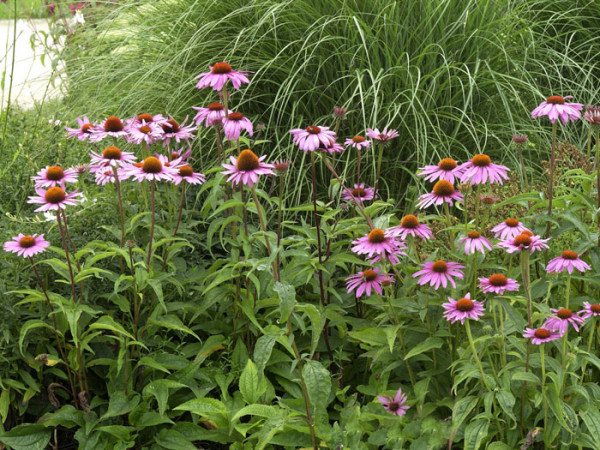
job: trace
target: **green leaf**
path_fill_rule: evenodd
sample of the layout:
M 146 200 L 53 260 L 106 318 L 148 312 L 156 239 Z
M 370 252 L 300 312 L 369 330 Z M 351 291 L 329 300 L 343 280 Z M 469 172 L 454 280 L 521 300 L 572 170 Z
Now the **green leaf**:
M 211 398 L 198 398 L 186 402 L 173 409 L 181 411 L 188 411 L 193 413 L 210 419 L 215 418 L 219 418 L 227 415 L 227 408 L 221 401 Z
M 527 381 L 528 383 L 539 384 L 541 379 L 531 372 L 527 372 L 521 371 L 522 372 L 517 372 L 512 374 L 511 380 L 514 381 Z
M 311 322 L 312 339 L 311 340 L 311 358 L 314 353 L 317 347 L 321 334 L 324 323 L 323 315 L 315 305 L 309 304 L 303 304 L 302 308 L 298 307 L 299 311 L 301 309 L 308 315 Z
M 303 377 L 306 385 L 310 401 L 316 410 L 325 410 L 329 402 L 329 397 L 331 389 L 331 375 L 329 371 L 317 361 L 311 360 L 307 360 L 302 370 Z
M 260 396 L 258 372 L 254 363 L 249 359 L 246 364 L 245 368 L 242 373 L 239 380 L 239 389 L 245 402 L 249 404 L 257 403 Z
M 119 324 L 111 317 L 106 315 L 101 317 L 95 322 L 89 325 L 89 330 L 99 329 L 112 331 L 115 333 L 126 336 L 134 340 L 134 336 L 129 333 Z
M 195 450 L 198 448 L 182 434 L 174 430 L 163 429 L 156 436 L 156 443 L 165 448 L 171 450 Z
M 579 414 L 586 426 L 588 430 L 588 436 L 591 436 L 593 438 L 596 445 L 596 448 L 600 448 L 600 412 L 597 410 L 599 409 L 591 408 L 583 412 L 580 412 Z
M 242 408 L 231 418 L 231 422 L 235 422 L 237 420 L 241 417 L 247 415 L 256 416 L 266 418 L 270 418 L 275 417 L 278 413 L 275 407 L 268 405 L 256 404 L 252 404 Z
M 408 352 L 404 358 L 405 361 L 415 356 L 435 348 L 439 348 L 444 345 L 444 341 L 437 337 L 429 337 L 424 341 L 420 343 L 414 347 Z
M 394 343 L 397 337 L 398 330 L 399 330 L 401 325 L 397 325 L 395 326 L 390 326 L 385 328 L 385 332 L 387 340 L 387 342 L 389 346 L 390 353 L 393 353 L 393 349 Z
M 102 418 L 103 420 L 107 418 L 120 416 L 129 413 L 139 402 L 139 397 L 137 395 L 130 399 L 123 391 L 116 391 L 111 394 L 109 398 L 109 405 L 107 411 Z
M 272 335 L 262 335 L 257 341 L 254 348 L 253 357 L 257 368 L 260 373 L 262 373 L 268 362 L 271 356 L 274 345 L 276 341 L 276 336 Z
M 467 396 L 457 401 L 454 405 L 452 412 L 452 429 L 457 430 L 477 404 L 479 400 L 479 397 L 473 396 Z
M 294 307 L 295 303 L 296 295 L 294 286 L 288 283 L 276 282 L 273 289 L 278 295 L 280 299 L 280 316 L 279 323 L 285 323 L 288 319 Z
M 483 440 L 488 434 L 489 420 L 485 419 L 479 419 L 475 421 L 470 423 L 469 423 L 465 429 L 464 442 L 464 450 L 478 450 Z
M 515 404 L 516 399 L 515 398 L 510 391 L 502 389 L 496 392 L 496 398 L 500 406 L 507 415 L 516 422 L 516 418 L 513 412 L 513 408 Z
M 55 412 L 53 413 L 46 413 L 39 419 L 39 423 L 47 427 L 51 427 L 62 426 L 68 428 L 79 427 L 83 427 L 86 420 L 85 412 L 75 409 L 73 405 L 65 405 Z
M 167 329 L 179 331 L 189 334 L 200 340 L 199 336 L 186 326 L 182 322 L 177 316 L 170 314 L 154 319 L 149 319 L 148 322 L 150 324 L 156 325 Z
M 50 441 L 52 431 L 44 426 L 39 424 L 23 424 L 17 426 L 6 432 L 0 434 L 0 442 L 10 447 L 14 450 L 44 450 Z
M 168 401 L 169 389 L 177 389 L 186 387 L 186 385 L 172 380 L 164 379 L 159 379 L 153 381 L 143 388 L 143 393 L 144 397 L 153 396 L 157 401 L 160 416 L 163 416 L 166 410 Z
M 348 334 L 353 338 L 361 342 L 371 345 L 375 346 L 380 347 L 387 345 L 387 337 L 384 330 L 379 328 L 370 327 L 355 331 L 350 331 Z
M 38 328 L 42 328 L 54 329 L 50 325 L 40 320 L 35 319 L 33 320 L 29 320 L 23 324 L 20 331 L 19 342 L 19 349 L 22 355 L 23 353 L 23 343 L 28 332 L 34 329 Z

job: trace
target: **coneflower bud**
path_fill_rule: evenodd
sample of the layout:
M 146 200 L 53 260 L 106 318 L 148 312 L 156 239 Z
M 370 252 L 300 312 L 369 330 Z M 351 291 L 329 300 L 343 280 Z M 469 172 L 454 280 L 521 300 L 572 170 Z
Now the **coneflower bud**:
M 334 106 L 333 114 L 334 118 L 340 120 L 344 120 L 346 116 L 347 112 L 347 108 L 336 106 Z
M 513 142 L 516 144 L 523 144 L 527 142 L 528 138 L 529 137 L 525 134 L 513 134 L 512 137 Z
M 131 249 L 136 247 L 136 242 L 132 240 L 127 240 L 126 242 L 126 246 Z
M 259 132 L 264 132 L 266 129 L 266 125 L 264 123 L 260 122 L 256 125 L 256 130 Z
M 290 165 L 290 162 L 286 160 L 279 160 L 274 162 L 274 168 L 277 173 L 281 175 L 285 173 L 289 169 Z
M 471 184 L 470 182 L 466 182 L 464 183 L 459 183 L 457 186 L 457 190 L 462 193 L 467 193 L 471 188 Z

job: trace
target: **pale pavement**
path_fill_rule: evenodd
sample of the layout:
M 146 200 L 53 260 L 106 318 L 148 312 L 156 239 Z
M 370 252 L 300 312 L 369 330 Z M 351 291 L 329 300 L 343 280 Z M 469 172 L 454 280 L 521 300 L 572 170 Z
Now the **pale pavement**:
M 60 79 L 55 76 L 54 87 L 48 84 L 52 73 L 51 60 L 47 57 L 42 65 L 41 56 L 44 52 L 44 46 L 38 41 L 32 49 L 31 38 L 33 34 L 43 39 L 41 32 L 48 33 L 49 28 L 47 19 L 35 19 L 33 20 L 18 20 L 17 25 L 17 35 L 15 51 L 15 60 L 11 104 L 17 104 L 24 108 L 31 108 L 37 103 L 41 102 L 45 94 L 46 100 L 60 96 Z M 13 50 L 13 20 L 0 20 L 0 77 L 5 70 L 4 92 L 0 89 L 0 97 L 3 93 L 4 102 L 0 105 L 3 109 L 7 105 Z M 58 44 L 52 48 L 61 48 Z

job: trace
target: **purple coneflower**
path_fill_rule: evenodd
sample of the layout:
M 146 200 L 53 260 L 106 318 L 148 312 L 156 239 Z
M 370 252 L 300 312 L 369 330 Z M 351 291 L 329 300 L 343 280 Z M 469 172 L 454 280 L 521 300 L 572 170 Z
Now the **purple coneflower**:
M 527 229 L 518 219 L 510 218 L 492 228 L 491 230 L 494 234 L 494 237 L 503 240 L 513 239 Z
M 573 271 L 573 269 L 577 269 L 581 272 L 585 272 L 586 270 L 590 270 L 591 268 L 587 263 L 580 259 L 578 254 L 576 252 L 569 250 L 564 250 L 560 257 L 555 258 L 549 261 L 547 266 L 546 271 L 550 273 L 558 273 L 567 270 L 570 275 Z
M 141 122 L 136 122 L 132 123 L 126 127 L 128 134 L 126 140 L 131 143 L 140 144 L 143 142 L 150 145 L 161 139 L 164 133 L 163 128 L 158 124 L 151 122 L 145 122 L 144 120 Z
M 246 130 L 249 136 L 253 136 L 253 127 L 251 121 L 247 118 L 241 113 L 237 112 L 230 113 L 222 120 L 223 130 L 226 138 L 230 140 L 236 140 L 240 137 L 241 130 Z
M 95 178 L 96 184 L 101 185 L 105 185 L 108 183 L 115 183 L 115 176 L 114 171 L 111 167 L 106 167 L 100 169 L 95 172 Z
M 301 150 L 309 152 L 315 151 L 321 147 L 326 149 L 334 144 L 336 139 L 335 132 L 329 130 L 329 127 L 324 127 L 314 126 L 310 125 L 305 129 L 293 129 L 289 131 L 293 136 L 293 143 L 297 144 Z
M 192 184 L 203 184 L 206 180 L 205 176 L 201 173 L 196 173 L 190 165 L 179 165 L 177 168 L 177 172 L 172 175 L 174 185 L 179 185 L 183 181 Z
M 399 388 L 394 398 L 387 396 L 377 396 L 378 400 L 382 403 L 385 409 L 392 414 L 399 416 L 404 416 L 409 408 L 410 407 L 406 405 L 407 397 L 404 393 L 403 395 L 401 388 Z
M 110 116 L 95 127 L 91 128 L 90 142 L 97 142 L 101 141 L 107 137 L 117 138 L 121 137 L 125 138 L 128 134 L 123 123 L 121 119 L 115 116 Z
M 590 106 L 586 106 L 586 110 L 584 114 L 584 119 L 589 123 L 593 125 L 600 125 L 600 106 L 594 106 L 588 105 Z
M 542 327 L 537 329 L 526 328 L 522 337 L 531 339 L 532 344 L 537 345 L 543 344 L 549 342 L 559 339 L 561 336 L 560 334 Z
M 326 152 L 330 154 L 341 153 L 347 148 L 337 142 L 333 142 L 330 146 L 326 148 L 321 147 L 320 146 L 318 150 Z
M 454 201 L 462 201 L 464 198 L 463 194 L 454 189 L 453 184 L 445 180 L 438 180 L 435 184 L 431 193 L 427 194 L 421 195 L 417 204 L 417 208 L 423 209 L 433 205 L 441 205 L 445 202 L 452 206 Z
M 535 235 L 527 230 L 525 230 L 513 239 L 511 239 L 498 243 L 497 246 L 506 249 L 507 253 L 514 253 L 518 251 L 528 249 L 532 255 L 536 251 L 540 251 L 549 248 L 547 241 L 551 238 L 543 239 L 539 236 Z
M 352 241 L 353 247 L 350 249 L 355 253 L 360 255 L 364 254 L 371 258 L 374 255 L 381 255 L 387 257 L 390 255 L 394 255 L 401 251 L 404 245 L 399 241 L 387 230 L 385 231 L 379 228 L 374 228 L 369 233 L 362 237 Z
M 463 167 L 458 165 L 458 164 L 454 159 L 448 158 L 444 158 L 436 165 L 431 165 L 420 168 L 421 172 L 418 173 L 418 176 L 424 176 L 426 181 L 433 182 L 437 180 L 445 180 L 451 183 L 455 183 L 455 179 L 459 179 L 463 172 Z
M 373 188 L 365 187 L 364 182 L 359 184 L 354 184 L 354 189 L 346 189 L 341 197 L 345 200 L 354 200 L 360 202 L 373 200 L 375 196 L 375 192 Z
M 130 165 L 122 169 L 123 178 L 132 178 L 136 181 L 141 182 L 145 180 L 150 181 L 173 181 L 173 176 L 176 172 L 178 170 L 174 168 L 162 163 L 160 159 L 154 156 L 149 156 L 140 163 Z M 119 175 L 121 179 L 121 171 Z
M 461 182 L 469 182 L 474 185 L 486 183 L 486 182 L 503 184 L 503 179 L 505 180 L 509 179 L 507 173 L 510 169 L 502 165 L 492 164 L 490 156 L 483 154 L 479 154 L 474 156 L 471 160 L 461 165 L 463 172 L 461 176 Z
M 390 232 L 404 240 L 405 240 L 408 235 L 426 240 L 432 239 L 434 236 L 430 228 L 426 225 L 420 223 L 418 218 L 414 215 L 407 215 L 402 217 L 400 225 L 389 229 Z
M 579 325 L 583 325 L 584 319 L 567 308 L 562 308 L 560 309 L 550 309 L 555 314 L 546 320 L 543 327 L 553 331 L 557 331 L 562 337 L 567 332 L 569 323 L 571 324 L 576 331 L 579 331 Z
M 32 204 L 39 204 L 43 205 L 36 209 L 35 212 L 64 209 L 69 205 L 75 205 L 80 201 L 79 197 L 82 195 L 76 191 L 68 194 L 60 187 L 55 186 L 45 190 L 42 188 L 36 188 L 37 196 L 30 196 L 28 202 Z
M 518 291 L 519 285 L 517 281 L 513 279 L 508 278 L 502 274 L 494 274 L 487 278 L 485 277 L 479 277 L 479 286 L 482 290 L 483 293 L 495 293 L 501 295 L 503 295 L 505 291 Z
M 387 280 L 393 282 L 393 278 L 386 274 L 380 274 L 380 268 L 368 269 L 346 278 L 346 284 L 347 292 L 350 293 L 356 289 L 356 293 L 355 294 L 358 299 L 364 292 L 368 296 L 370 296 L 373 289 L 377 294 L 382 295 L 382 285 Z
M 190 125 L 186 126 L 187 116 L 184 121 L 180 125 L 178 122 L 171 118 L 161 125 L 163 132 L 163 146 L 170 145 L 171 139 L 175 139 L 178 144 L 183 140 L 189 145 L 189 140 L 193 138 L 194 136 L 193 132 L 197 130 L 196 126 Z
M 157 125 L 161 125 L 169 120 L 161 114 L 151 115 L 153 114 L 144 113 L 142 114 L 136 115 L 132 118 L 126 120 L 126 124 L 129 126 L 133 124 L 141 125 L 143 121 L 147 124 L 153 123 Z
M 585 302 L 583 303 L 584 309 L 578 313 L 581 315 L 582 320 L 586 320 L 590 317 L 595 316 L 600 316 L 600 304 L 590 304 L 589 302 Z
M 447 303 L 441 305 L 445 309 L 444 314 L 445 318 L 452 324 L 458 321 L 460 321 L 463 325 L 466 319 L 472 319 L 478 321 L 481 316 L 483 316 L 484 311 L 484 307 L 482 302 L 475 301 L 470 298 L 470 293 L 467 293 L 464 298 L 456 300 L 449 297 Z
M 565 102 L 565 99 L 573 97 L 571 96 L 562 97 L 560 96 L 550 96 L 537 107 L 531 113 L 533 119 L 548 115 L 548 117 L 553 124 L 557 118 L 560 118 L 564 125 L 570 120 L 575 121 L 581 117 L 582 104 Z
M 465 237 L 460 240 L 459 245 L 464 244 L 464 250 L 466 255 L 475 253 L 479 250 L 484 255 L 486 249 L 490 251 L 492 250 L 492 245 L 490 241 L 486 238 L 476 231 L 469 231 Z
M 209 65 L 210 72 L 200 74 L 195 77 L 200 79 L 196 86 L 199 89 L 210 87 L 217 91 L 221 90 L 228 80 L 231 80 L 233 87 L 237 90 L 240 88 L 241 84 L 248 84 L 249 80 L 245 75 L 249 72 L 241 71 L 234 71 L 231 66 L 231 65 L 225 62 L 219 62 L 211 66 Z
M 230 160 L 231 164 L 221 164 L 227 170 L 220 172 L 225 175 L 229 175 L 228 182 L 230 181 L 234 184 L 244 184 L 251 188 L 258 180 L 258 175 L 276 175 L 273 171 L 275 165 L 263 162 L 267 155 L 264 155 L 259 158 L 255 153 L 248 149 L 241 151 L 237 158 L 230 156 Z
M 286 173 L 289 169 L 291 163 L 287 160 L 278 160 L 273 163 L 274 169 L 277 175 L 282 175 Z
M 367 128 L 367 136 L 370 138 L 385 144 L 390 140 L 399 136 L 398 132 L 394 129 L 390 129 L 386 126 L 381 133 L 377 128 L 373 129 Z
M 366 138 L 362 136 L 357 135 L 352 138 L 349 138 L 345 140 L 344 145 L 347 147 L 352 147 L 359 150 L 370 147 L 371 143 L 370 141 L 366 140 Z
M 65 126 L 65 128 L 68 133 L 70 138 L 75 137 L 81 141 L 84 141 L 90 137 L 92 133 L 92 129 L 96 126 L 96 123 L 92 124 L 89 120 L 87 116 L 83 116 L 83 118 L 77 118 L 77 123 L 78 121 L 79 128 L 70 128 Z
M 65 170 L 59 166 L 48 166 L 45 168 L 40 170 L 36 176 L 32 177 L 32 179 L 35 183 L 35 187 L 48 187 L 65 185 L 63 183 L 75 183 L 78 181 L 76 169 L 69 169 Z
M 423 269 L 414 273 L 413 278 L 419 277 L 418 282 L 419 285 L 424 285 L 428 283 L 436 290 L 442 285 L 445 289 L 449 282 L 453 288 L 457 288 L 453 276 L 459 279 L 463 279 L 464 275 L 462 270 L 464 266 L 455 262 L 447 262 L 442 260 L 438 260 L 434 262 L 426 262 L 420 265 L 424 268 Z
M 91 165 L 90 170 L 93 173 L 98 170 L 107 166 L 116 167 L 122 167 L 128 164 L 131 164 L 135 162 L 135 157 L 133 153 L 121 151 L 118 147 L 111 146 L 104 149 L 101 155 L 94 152 L 90 152 Z
M 31 235 L 25 235 L 21 233 L 20 234 L 12 238 L 12 240 L 4 243 L 4 250 L 8 252 L 13 252 L 18 254 L 18 256 L 23 256 L 24 258 L 28 258 L 40 253 L 44 252 L 49 245 L 49 242 L 44 239 L 44 233 L 38 236 L 37 234 Z
M 214 102 L 216 103 L 210 103 L 207 108 L 201 107 L 192 107 L 198 112 L 194 118 L 196 125 L 199 126 L 204 121 L 206 127 L 210 127 L 221 123 L 225 116 L 233 111 L 228 110 L 227 114 L 226 114 L 223 103 Z

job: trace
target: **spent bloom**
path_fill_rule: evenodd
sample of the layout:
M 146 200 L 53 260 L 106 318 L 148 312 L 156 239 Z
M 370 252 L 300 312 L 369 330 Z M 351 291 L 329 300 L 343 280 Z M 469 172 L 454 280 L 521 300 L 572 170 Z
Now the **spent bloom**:
M 380 142 L 385 144 L 392 139 L 398 137 L 399 133 L 394 129 L 390 129 L 386 126 L 381 132 L 377 128 L 373 129 L 367 128 L 367 136 L 372 139 Z
M 509 218 L 503 222 L 493 227 L 491 230 L 494 234 L 494 237 L 502 240 L 513 239 L 527 229 L 518 219 L 513 218 Z
M 547 266 L 546 271 L 550 273 L 558 273 L 567 270 L 570 275 L 573 271 L 573 269 L 577 269 L 581 272 L 585 272 L 586 270 L 590 270 L 591 268 L 587 263 L 580 259 L 578 253 L 570 250 L 564 250 L 560 257 L 555 258 L 549 261 Z
M 483 293 L 495 293 L 501 295 L 503 295 L 505 291 L 518 291 L 519 285 L 517 281 L 513 279 L 508 278 L 502 274 L 494 274 L 489 277 L 479 277 L 479 286 Z
M 497 246 L 506 249 L 507 253 L 514 253 L 518 251 L 528 249 L 532 255 L 536 251 L 540 251 L 549 248 L 547 241 L 551 238 L 543 239 L 540 236 L 534 235 L 530 231 L 526 230 L 513 239 L 511 239 L 498 243 Z
M 110 116 L 95 127 L 94 126 L 91 130 L 90 142 L 98 142 L 108 137 L 117 138 L 121 137 L 125 138 L 128 134 L 124 124 L 122 120 L 115 116 Z
M 484 310 L 483 302 L 472 300 L 469 293 L 467 293 L 464 298 L 456 300 L 449 297 L 447 303 L 441 305 L 445 309 L 444 314 L 446 320 L 453 324 L 459 320 L 463 325 L 466 319 L 472 319 L 478 321 L 481 316 L 483 316 Z
M 234 87 L 237 91 L 243 83 L 248 85 L 249 81 L 246 75 L 249 72 L 241 71 L 234 71 L 231 66 L 231 65 L 225 62 L 219 62 L 211 66 L 209 65 L 210 72 L 200 74 L 195 77 L 199 80 L 196 86 L 199 89 L 210 87 L 217 91 L 223 90 L 222 89 L 229 79 Z
M 195 137 L 193 133 L 197 128 L 191 124 L 187 126 L 185 124 L 187 120 L 187 116 L 184 121 L 180 124 L 172 118 L 167 119 L 167 121 L 161 125 L 163 132 L 163 146 L 168 146 L 173 138 L 179 144 L 183 139 L 189 145 L 189 140 Z
M 562 337 L 567 332 L 569 323 L 571 324 L 576 331 L 579 331 L 579 326 L 584 324 L 584 319 L 567 308 L 561 308 L 559 309 L 551 309 L 554 315 L 546 320 L 543 327 L 553 331 L 557 331 Z
M 459 245 L 464 245 L 464 250 L 467 255 L 476 253 L 478 251 L 485 255 L 485 250 L 492 251 L 492 246 L 491 242 L 477 231 L 469 231 L 467 235 L 460 240 Z
M 433 182 L 439 180 L 445 180 L 453 184 L 457 178 L 459 180 L 463 172 L 463 167 L 459 165 L 454 159 L 448 158 L 444 158 L 436 165 L 430 165 L 420 168 L 421 172 L 418 173 L 418 176 L 424 176 L 426 181 Z
M 511 170 L 504 166 L 492 163 L 491 159 L 488 155 L 482 154 L 477 154 L 469 161 L 461 165 L 462 170 L 463 172 L 460 178 L 462 183 L 469 182 L 473 185 L 482 184 L 489 182 L 490 184 L 497 183 L 503 184 L 503 179 L 506 180 L 508 179 L 507 171 Z
M 40 253 L 44 252 L 46 248 L 50 245 L 49 242 L 44 239 L 44 233 L 38 236 L 37 234 L 31 235 L 25 235 L 21 233 L 20 234 L 12 238 L 12 240 L 4 243 L 4 251 L 17 253 L 18 256 L 23 256 L 24 258 L 28 258 Z
M 522 337 L 531 339 L 532 344 L 539 345 L 544 343 L 553 341 L 558 339 L 562 336 L 560 334 L 554 331 L 542 327 L 537 329 L 526 328 Z
M 407 215 L 402 217 L 400 225 L 389 229 L 393 234 L 405 240 L 408 235 L 426 240 L 432 239 L 434 236 L 430 228 L 426 225 L 420 223 L 418 218 L 414 215 Z
M 404 416 L 408 408 L 410 407 L 406 405 L 407 397 L 404 393 L 403 395 L 401 388 L 399 388 L 396 394 L 393 398 L 389 396 L 377 396 L 378 400 L 382 403 L 385 409 L 392 414 L 399 416 Z
M 75 137 L 81 141 L 84 141 L 90 137 L 92 133 L 92 129 L 97 125 L 90 122 L 87 116 L 83 116 L 83 118 L 76 118 L 79 126 L 78 128 L 70 128 L 65 126 L 66 131 L 67 131 L 70 138 Z
M 365 187 L 364 182 L 359 184 L 354 184 L 353 189 L 346 189 L 342 197 L 345 200 L 353 200 L 359 202 L 369 201 L 374 199 L 375 195 L 374 189 L 370 187 Z
M 454 278 L 463 279 L 464 275 L 462 270 L 464 266 L 455 262 L 447 262 L 442 260 L 438 260 L 434 262 L 425 262 L 420 265 L 424 268 L 412 274 L 413 278 L 419 277 L 418 282 L 419 285 L 423 285 L 428 284 L 436 290 L 442 285 L 445 289 L 450 283 L 454 289 L 456 285 Z
M 45 168 L 40 170 L 36 176 L 32 177 L 36 187 L 48 187 L 65 185 L 63 183 L 75 183 L 78 181 L 76 169 L 69 169 L 65 170 L 59 166 L 48 166 Z
M 550 96 L 531 112 L 531 116 L 535 119 L 543 116 L 547 116 L 553 124 L 558 117 L 565 125 L 570 120 L 574 121 L 579 119 L 581 116 L 581 111 L 584 105 L 577 103 L 570 103 L 564 100 L 573 96 L 560 97 L 562 96 Z
M 349 138 L 345 140 L 344 145 L 348 147 L 352 147 L 358 150 L 361 150 L 362 148 L 366 148 L 370 147 L 371 143 L 372 142 L 368 140 L 364 137 L 359 135 L 357 135 L 352 138 Z
M 374 269 L 369 269 L 359 272 L 358 274 L 352 275 L 346 278 L 346 284 L 347 292 L 350 293 L 356 289 L 356 293 L 355 294 L 358 299 L 364 292 L 367 296 L 371 295 L 372 290 L 381 296 L 382 292 L 382 286 L 384 282 L 389 281 L 393 282 L 393 278 L 387 274 L 381 274 L 379 268 Z
M 336 137 L 335 132 L 330 130 L 329 127 L 323 127 L 311 125 L 304 129 L 293 129 L 289 131 L 293 136 L 293 141 L 301 150 L 309 152 L 315 151 L 321 147 L 326 149 L 334 144 Z
M 28 203 L 33 204 L 41 204 L 42 206 L 38 207 L 34 212 L 44 212 L 44 211 L 64 209 L 69 205 L 74 206 L 80 201 L 79 197 L 82 195 L 75 191 L 69 194 L 68 194 L 60 187 L 54 186 L 45 190 L 42 188 L 36 188 L 37 195 L 29 197 Z
M 421 195 L 417 204 L 417 208 L 423 209 L 433 205 L 441 205 L 445 202 L 452 206 L 454 201 L 462 201 L 464 198 L 463 194 L 454 189 L 453 184 L 445 180 L 438 180 L 435 184 L 431 193 L 427 194 Z
M 258 175 L 276 175 L 273 171 L 275 165 L 263 162 L 267 155 L 264 155 L 259 158 L 255 153 L 248 149 L 241 151 L 236 159 L 232 154 L 230 157 L 231 164 L 221 164 L 227 170 L 220 172 L 225 175 L 229 175 L 228 182 L 230 181 L 234 184 L 243 184 L 252 187 L 258 180 Z
M 527 142 L 528 138 L 527 134 L 513 134 L 512 137 L 512 141 L 516 144 L 523 144 Z
M 580 314 L 582 319 L 586 320 L 590 317 L 594 316 L 600 316 L 600 304 L 591 304 L 588 302 L 584 302 L 583 305 L 584 306 L 584 310 L 580 311 L 579 314 Z
M 193 119 L 198 127 L 203 121 L 206 127 L 210 127 L 215 125 L 220 124 L 227 114 L 231 113 L 233 111 L 228 110 L 226 114 L 224 106 L 222 103 L 214 102 L 216 103 L 210 103 L 207 108 L 201 107 L 192 107 L 198 112 Z
M 366 254 L 368 258 L 374 255 L 379 255 L 387 257 L 391 255 L 396 255 L 402 253 L 404 246 L 401 242 L 397 240 L 389 230 L 383 230 L 379 228 L 374 228 L 364 236 L 353 241 L 351 250 L 358 255 Z

